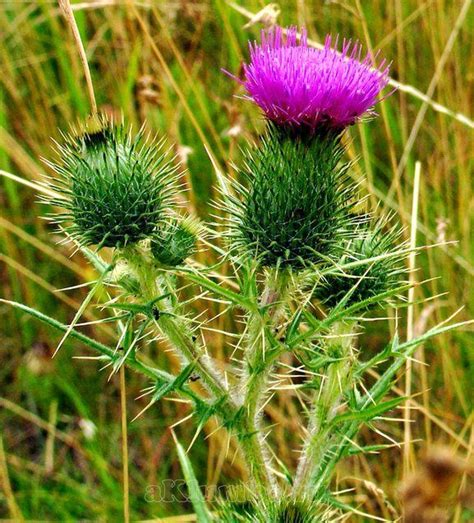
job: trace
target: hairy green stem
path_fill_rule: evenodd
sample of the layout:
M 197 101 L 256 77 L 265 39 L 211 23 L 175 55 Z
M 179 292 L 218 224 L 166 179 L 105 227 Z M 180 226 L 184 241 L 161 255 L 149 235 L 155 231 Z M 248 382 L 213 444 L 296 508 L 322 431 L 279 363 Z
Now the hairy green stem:
M 276 353 L 270 358 L 264 356 L 260 349 L 255 356 L 262 356 L 264 358 L 261 363 L 254 363 L 261 368 L 253 367 L 253 373 L 248 376 L 247 381 L 247 387 L 243 401 L 244 409 L 243 423 L 241 425 L 239 433 L 239 440 L 243 446 L 248 458 L 251 473 L 260 488 L 264 490 L 267 495 L 270 493 L 277 494 L 277 486 L 275 477 L 270 468 L 270 457 L 266 449 L 265 436 L 261 421 L 263 413 L 263 402 L 267 388 L 268 379 L 275 360 L 277 356 Z
M 309 422 L 308 435 L 297 469 L 293 491 L 296 496 L 302 496 L 306 493 L 314 493 L 314 482 L 317 478 L 319 470 L 324 466 L 323 459 L 331 439 L 331 421 L 334 419 L 352 382 L 352 369 L 354 360 L 352 343 L 354 323 L 340 322 L 333 327 L 332 335 L 327 342 L 327 347 L 332 357 L 338 360 L 330 364 L 320 390 L 315 394 L 314 403 Z
M 265 288 L 262 294 L 259 311 L 251 313 L 249 320 L 249 333 L 245 356 L 245 369 L 241 387 L 244 391 L 243 405 L 245 410 L 243 427 L 245 434 L 240 439 L 246 444 L 252 443 L 253 448 L 248 450 L 247 454 L 252 461 L 250 462 L 251 472 L 259 486 L 268 494 L 278 495 L 278 485 L 270 467 L 270 457 L 267 455 L 265 437 L 261 422 L 263 408 L 269 377 L 276 360 L 283 349 L 267 336 L 268 329 L 273 329 L 278 326 L 284 307 L 284 300 L 288 282 L 288 275 L 284 272 L 272 272 L 268 276 Z
M 188 327 L 183 320 L 168 314 L 167 308 L 161 300 L 155 305 L 160 313 L 155 321 L 157 326 L 183 358 L 189 363 L 193 363 L 204 384 L 214 398 L 219 401 L 223 400 L 223 406 L 218 410 L 223 422 L 234 428 L 235 433 L 242 450 L 257 492 L 262 496 L 267 495 L 274 490 L 275 481 L 273 479 L 268 466 L 269 461 L 265 455 L 263 437 L 255 425 L 256 410 L 252 407 L 248 413 L 244 406 L 237 402 L 226 387 L 223 378 L 203 350 L 197 346 Z M 134 247 L 129 247 L 123 254 L 140 281 L 141 296 L 144 300 L 149 302 L 157 298 L 161 294 L 153 261 L 147 258 L 147 254 Z M 251 389 L 257 397 L 250 402 L 252 406 L 258 406 L 261 387 Z M 265 298 L 264 306 L 269 305 L 269 298 Z
M 268 379 L 274 363 L 282 350 L 272 337 L 267 337 L 268 329 L 274 329 L 280 320 L 284 305 L 283 301 L 288 283 L 288 276 L 285 272 L 273 273 L 269 275 L 258 309 L 251 311 L 249 322 L 249 341 L 246 353 L 246 372 L 244 400 L 239 403 L 230 393 L 222 376 L 209 357 L 196 343 L 186 323 L 179 318 L 169 314 L 170 310 L 165 301 L 157 301 L 155 305 L 159 313 L 155 323 L 186 362 L 196 364 L 196 371 L 211 394 L 218 401 L 223 400 L 223 408 L 219 409 L 219 413 L 225 423 L 233 427 L 247 463 L 256 491 L 260 496 L 277 495 L 277 484 L 270 467 L 270 460 L 266 450 L 265 438 L 260 421 Z M 140 281 L 140 294 L 145 301 L 150 302 L 162 295 L 153 260 L 148 259 L 147 254 L 136 247 L 130 247 L 124 250 L 123 254 Z
M 218 399 L 228 395 L 228 401 L 233 407 L 233 412 L 238 407 L 230 395 L 228 390 L 224 384 L 223 379 L 219 374 L 210 359 L 201 348 L 197 347 L 193 341 L 191 336 L 188 332 L 187 326 L 180 320 L 169 316 L 163 315 L 155 322 L 174 347 L 178 349 L 187 362 L 196 364 L 196 370 L 206 386 L 214 397 Z
M 201 348 L 197 346 L 185 322 L 168 314 L 160 314 L 155 323 L 173 346 L 188 363 L 194 363 L 197 371 L 207 389 L 216 400 L 223 400 L 223 408 L 219 409 L 219 413 L 223 421 L 234 427 L 237 438 L 244 455 L 255 488 L 259 495 L 266 496 L 271 492 L 275 493 L 276 483 L 269 468 L 269 459 L 265 452 L 264 436 L 256 422 L 258 409 L 260 405 L 262 394 L 271 365 L 261 378 L 251 382 L 248 396 L 243 406 L 237 403 L 225 385 L 223 378 L 218 372 L 210 359 Z M 156 271 L 152 261 L 147 260 L 145 253 L 139 252 L 135 249 L 129 249 L 125 255 L 140 280 L 142 297 L 148 302 L 160 295 Z M 278 301 L 279 293 L 275 294 L 267 288 L 262 299 L 262 306 L 268 306 Z M 161 312 L 167 313 L 162 301 L 156 304 Z M 257 357 L 265 346 L 257 341 Z M 279 305 L 275 305 L 272 310 L 273 315 Z M 259 312 L 259 324 L 262 325 L 262 319 Z M 247 405 L 251 405 L 249 409 L 245 409 Z
M 206 387 L 215 399 L 224 399 L 230 415 L 235 415 L 238 407 L 235 401 L 230 394 L 223 377 L 202 348 L 195 343 L 187 325 L 181 319 L 160 312 L 167 312 L 166 307 L 160 302 L 155 305 L 158 313 L 154 323 L 167 338 L 187 363 L 192 363 L 196 366 L 196 370 Z M 136 246 L 123 249 L 123 255 L 136 273 L 140 282 L 141 297 L 148 302 L 153 300 L 161 295 L 157 280 L 157 276 L 153 261 L 149 259 L 146 253 L 140 251 Z

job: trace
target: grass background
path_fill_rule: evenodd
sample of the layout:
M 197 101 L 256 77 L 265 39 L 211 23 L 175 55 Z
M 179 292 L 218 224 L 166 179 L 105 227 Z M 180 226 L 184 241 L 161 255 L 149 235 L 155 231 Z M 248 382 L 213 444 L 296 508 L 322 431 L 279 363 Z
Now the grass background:
M 361 40 L 366 48 L 377 49 L 392 63 L 391 77 L 404 85 L 379 107 L 380 118 L 350 129 L 349 158 L 359 158 L 353 170 L 374 205 L 394 211 L 402 223 L 409 228 L 415 160 L 421 162 L 418 245 L 455 240 L 448 246 L 427 250 L 417 257 L 417 280 L 430 280 L 417 290 L 417 298 L 437 297 L 415 307 L 415 328 L 419 333 L 462 307 L 458 320 L 472 318 L 473 244 L 472 172 L 474 167 L 472 108 L 474 89 L 474 8 L 469 9 L 458 31 L 455 23 L 465 2 L 454 0 L 350 0 L 344 1 L 282 0 L 279 24 L 305 24 L 312 39 L 321 42 L 327 32 Z M 99 108 L 111 114 L 122 115 L 137 128 L 145 119 L 149 128 L 167 136 L 187 165 L 188 207 L 206 219 L 215 190 L 215 174 L 205 146 L 229 175 L 233 175 L 232 163 L 239 160 L 239 146 L 257 134 L 263 123 L 255 108 L 233 95 L 241 94 L 238 84 L 222 74 L 221 68 L 238 73 L 247 53 L 247 40 L 258 36 L 259 24 L 244 28 L 248 20 L 241 8 L 255 14 L 265 5 L 257 1 L 240 1 L 237 6 L 223 0 L 130 1 L 100 1 L 75 4 L 75 15 L 87 53 Z M 95 361 L 70 359 L 87 351 L 72 340 L 51 360 L 59 336 L 22 314 L 0 304 L 0 381 L 1 471 L 0 516 L 40 520 L 72 521 L 81 519 L 119 521 L 121 517 L 120 408 L 117 378 L 110 380 Z M 51 138 L 60 139 L 59 131 L 87 115 L 89 108 L 82 68 L 72 38 L 55 2 L 3 1 L 0 7 L 0 169 L 33 184 L 47 171 L 39 158 L 51 155 Z M 2 297 L 25 303 L 68 323 L 87 291 L 55 291 L 94 279 L 94 272 L 80 255 L 73 256 L 41 217 L 43 210 L 33 189 L 4 175 L 0 182 L 0 290 Z M 415 394 L 412 454 L 414 461 L 432 443 L 444 443 L 464 456 L 470 456 L 474 440 L 472 403 L 474 375 L 473 332 L 458 332 L 434 339 L 416 355 L 429 366 L 415 365 L 413 390 Z M 182 477 L 168 426 L 187 415 L 187 406 L 165 400 L 129 426 L 132 519 L 143 520 L 193 512 L 186 503 L 153 503 L 146 500 L 147 489 L 164 479 Z M 399 509 L 397 490 L 403 474 L 402 450 L 396 446 L 378 455 L 354 458 L 342 463 L 336 487 L 356 489 L 346 496 L 363 511 L 391 520 Z M 189 452 L 204 485 L 236 482 L 245 475 L 238 456 L 225 454 L 224 434 L 210 425 Z M 295 461 L 299 427 L 298 403 L 290 392 L 279 394 L 268 408 L 277 453 L 289 466 Z M 363 338 L 367 352 L 383 347 L 392 322 L 372 324 Z M 131 374 L 126 377 L 130 419 L 143 408 L 144 402 L 136 399 L 146 382 Z M 228 353 L 225 336 L 208 334 L 207 343 L 218 358 Z M 402 424 L 383 422 L 378 427 L 396 441 L 404 441 Z M 106 342 L 113 340 L 113 331 L 103 326 L 85 330 Z M 165 366 L 174 365 L 158 345 L 145 349 Z M 192 440 L 192 420 L 175 429 L 184 444 Z M 361 442 L 382 443 L 384 437 L 363 432 Z M 453 521 L 469 520 L 469 514 L 454 505 Z M 406 320 L 403 310 L 399 323 L 401 336 L 405 336 Z M 222 318 L 220 328 L 230 325 L 233 318 Z M 97 429 L 92 437 L 87 429 L 91 421 Z M 203 253 L 201 262 L 213 262 L 209 254 Z M 398 168 L 405 151 L 406 168 Z M 185 516 L 167 521 L 191 521 Z M 429 92 L 427 106 L 423 102 L 423 93 Z M 376 492 L 364 480 L 382 489 Z M 98 316 L 92 308 L 87 319 Z

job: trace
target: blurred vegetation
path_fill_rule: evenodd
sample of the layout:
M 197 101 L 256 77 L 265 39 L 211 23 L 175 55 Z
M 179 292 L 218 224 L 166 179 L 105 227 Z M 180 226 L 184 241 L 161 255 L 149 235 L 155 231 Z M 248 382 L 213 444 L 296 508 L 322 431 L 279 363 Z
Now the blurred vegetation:
M 96 1 L 77 3 L 75 14 L 87 53 L 99 108 L 139 127 L 144 120 L 149 129 L 167 135 L 188 169 L 184 179 L 189 207 L 206 220 L 211 214 L 210 204 L 216 188 L 212 158 L 231 177 L 244 140 L 256 136 L 263 123 L 255 107 L 234 95 L 242 95 L 241 87 L 221 72 L 222 68 L 237 74 L 247 54 L 247 40 L 258 36 L 259 23 L 243 28 L 249 19 L 226 0 Z M 71 359 L 89 353 L 71 339 L 54 359 L 50 359 L 60 336 L 13 309 L 0 304 L 1 345 L 0 358 L 1 483 L 12 485 L 0 494 L 0 517 L 67 521 L 83 519 L 118 521 L 121 517 L 120 413 L 118 380 L 101 371 L 97 361 Z M 453 242 L 418 254 L 416 279 L 427 282 L 416 290 L 415 330 L 421 331 L 464 307 L 457 319 L 472 318 L 474 262 L 472 177 L 474 164 L 472 123 L 428 106 L 404 169 L 397 168 L 422 105 L 420 98 L 401 88 L 379 106 L 380 118 L 351 129 L 349 156 L 358 159 L 352 170 L 375 208 L 392 210 L 409 230 L 415 160 L 421 162 L 418 245 Z M 38 182 L 48 170 L 39 158 L 51 156 L 51 137 L 61 141 L 60 132 L 87 115 L 89 108 L 82 67 L 71 35 L 55 2 L 47 0 L 17 2 L 6 0 L 0 10 L 0 168 L 27 182 Z M 464 2 L 456 0 L 331 1 L 315 0 L 282 0 L 279 24 L 305 24 L 312 39 L 321 42 L 327 32 L 359 40 L 393 62 L 391 76 L 407 87 L 427 92 Z M 41 219 L 44 211 L 33 188 L 3 176 L 0 182 L 0 294 L 5 298 L 23 302 L 65 322 L 71 320 L 87 289 L 56 290 L 94 280 L 94 271 Z M 413 458 L 434 442 L 447 444 L 463 456 L 472 452 L 474 359 L 472 332 L 457 332 L 433 340 L 418 353 L 414 375 Z M 163 479 L 182 477 L 168 426 L 187 416 L 187 405 L 165 400 L 129 425 L 132 520 L 191 513 L 190 505 L 146 502 L 146 489 Z M 346 496 L 359 510 L 391 520 L 399 507 L 397 492 L 403 473 L 400 446 L 376 455 L 357 456 L 341 464 L 336 490 L 353 489 Z M 472 117 L 474 90 L 474 12 L 471 7 L 455 39 L 431 99 L 454 113 Z M 226 435 L 211 422 L 189 452 L 202 484 L 235 483 L 246 475 L 233 449 L 227 454 Z M 267 410 L 279 458 L 290 466 L 294 462 L 300 428 L 299 403 L 294 391 L 277 393 Z M 126 376 L 130 420 L 146 405 L 136 398 L 147 384 L 132 374 Z M 373 352 L 383 347 L 388 335 L 384 322 L 369 323 L 363 342 Z M 222 359 L 231 353 L 228 338 L 217 332 L 208 332 L 205 337 L 212 354 Z M 158 342 L 141 348 L 169 368 L 175 364 Z M 397 442 L 403 440 L 403 424 L 382 422 L 377 426 Z M 186 449 L 194 433 L 192 419 L 175 428 Z M 111 330 L 103 326 L 85 326 L 85 331 L 107 342 L 114 338 Z M 242 0 L 239 5 L 253 14 L 263 8 L 263 2 Z M 386 443 L 385 438 L 366 432 L 358 443 L 373 444 Z M 397 322 L 401 337 L 406 336 L 406 317 L 403 309 Z M 229 314 L 215 321 L 220 330 L 236 321 Z M 201 252 L 200 262 L 214 263 L 213 253 Z M 454 521 L 470 518 L 455 506 Z M 91 309 L 84 321 L 96 318 L 100 311 Z M 393 332 L 396 322 L 393 318 L 387 324 Z M 220 312 L 217 304 L 208 314 Z

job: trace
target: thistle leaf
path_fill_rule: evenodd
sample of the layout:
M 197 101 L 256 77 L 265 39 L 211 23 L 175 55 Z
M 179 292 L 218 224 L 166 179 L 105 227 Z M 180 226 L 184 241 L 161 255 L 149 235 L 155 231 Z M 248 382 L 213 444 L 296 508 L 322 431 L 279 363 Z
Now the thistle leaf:
M 177 450 L 178 456 L 188 489 L 190 499 L 196 513 L 198 523 L 212 523 L 213 519 L 209 512 L 203 495 L 201 491 L 191 463 L 184 449 L 179 442 L 173 431 L 173 436 Z
M 70 327 L 54 319 L 35 309 L 20 303 L 8 300 L 0 299 L 0 302 L 10 305 L 29 314 L 46 324 L 62 332 L 66 332 Z M 69 331 L 69 337 L 80 341 L 91 348 L 97 351 L 110 361 L 114 362 L 119 356 L 113 349 L 89 337 L 74 329 Z M 156 380 L 157 378 L 167 382 L 173 381 L 175 377 L 163 370 L 150 367 L 136 360 L 128 361 L 126 364 L 150 378 Z
M 332 420 L 331 425 L 335 425 L 347 421 L 354 421 L 367 422 L 384 413 L 393 409 L 405 401 L 406 397 L 398 397 L 387 401 L 356 411 L 348 412 L 337 416 Z
M 89 292 L 79 308 L 76 313 L 72 321 L 58 345 L 53 354 L 55 356 L 65 341 L 76 324 L 79 320 L 83 313 L 95 294 L 97 290 L 102 284 L 105 278 L 107 273 L 113 268 L 113 264 L 111 264 L 101 273 L 99 278 Z

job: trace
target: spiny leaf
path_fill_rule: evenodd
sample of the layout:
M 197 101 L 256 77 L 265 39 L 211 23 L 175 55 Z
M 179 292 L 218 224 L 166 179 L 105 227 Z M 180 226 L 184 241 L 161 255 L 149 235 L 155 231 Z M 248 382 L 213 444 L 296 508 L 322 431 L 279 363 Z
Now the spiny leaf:
M 173 432 L 173 435 L 177 450 L 178 456 L 188 489 L 190 499 L 196 513 L 198 523 L 212 523 L 212 518 L 208 509 L 203 495 L 201 491 L 190 460 L 186 453 Z
M 360 447 L 355 447 L 351 448 L 348 452 L 349 455 L 354 455 L 376 453 L 387 449 L 393 447 L 393 445 L 387 444 L 380 444 L 378 445 L 368 445 Z
M 247 310 L 255 310 L 255 305 L 242 294 L 239 294 L 224 287 L 216 283 L 205 276 L 201 273 L 198 273 L 194 271 L 186 271 L 186 277 L 190 280 L 204 288 L 209 290 L 236 305 L 238 305 Z
M 161 399 L 166 395 L 172 392 L 177 392 L 181 390 L 183 386 L 187 381 L 193 372 L 195 368 L 195 364 L 191 363 L 182 370 L 179 375 L 169 382 L 158 382 L 156 387 L 156 391 L 154 392 L 150 402 L 150 406 L 155 403 Z
M 65 333 L 63 337 L 60 341 L 53 355 L 55 356 L 73 329 L 75 325 L 79 320 L 82 314 L 92 299 L 96 291 L 100 287 L 104 280 L 107 273 L 113 268 L 114 264 L 112 263 L 101 273 L 99 278 L 89 292 L 76 313 L 71 323 Z
M 356 378 L 360 378 L 366 370 L 375 368 L 379 364 L 387 359 L 391 356 L 397 353 L 399 345 L 399 336 L 396 332 L 391 342 L 385 346 L 385 348 L 378 353 L 372 358 L 365 362 L 360 362 L 354 371 L 354 375 Z
M 399 397 L 377 404 L 359 411 L 348 412 L 337 416 L 332 420 L 331 424 L 334 425 L 347 421 L 359 421 L 366 422 L 371 420 L 377 416 L 391 410 L 405 401 L 406 397 Z
M 0 299 L 0 302 L 10 305 L 31 315 L 46 324 L 62 332 L 68 331 L 68 326 L 32 308 L 17 302 Z M 78 340 L 100 353 L 111 361 L 115 361 L 118 357 L 113 349 L 81 333 L 74 329 L 72 329 L 69 334 L 70 337 Z M 152 379 L 156 380 L 158 378 L 164 381 L 169 382 L 173 381 L 175 377 L 163 370 L 150 367 L 136 360 L 126 362 L 130 367 Z

